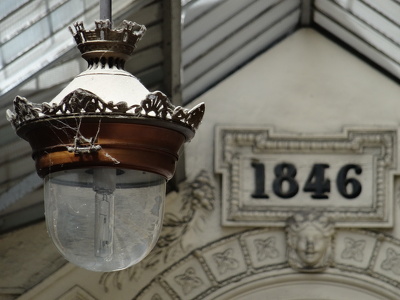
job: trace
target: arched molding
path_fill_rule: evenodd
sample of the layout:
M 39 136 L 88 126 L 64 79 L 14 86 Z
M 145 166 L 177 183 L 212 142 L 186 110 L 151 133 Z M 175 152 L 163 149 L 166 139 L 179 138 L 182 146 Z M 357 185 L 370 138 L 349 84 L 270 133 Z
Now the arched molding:
M 331 269 L 321 274 L 307 274 L 307 277 L 302 274 L 294 274 L 288 269 L 284 269 L 279 274 L 275 274 L 272 278 L 268 273 L 263 273 L 248 277 L 240 282 L 228 285 L 206 296 L 203 300 L 229 300 L 250 299 L 254 300 L 265 299 L 274 299 L 313 300 L 331 300 L 352 299 L 375 300 L 397 299 L 400 294 L 390 290 L 385 284 L 381 285 L 367 276 L 358 276 L 354 277 L 353 274 L 344 274 L 336 269 Z
M 96 298 L 90 294 L 84 289 L 81 287 L 77 285 L 75 285 L 75 286 L 58 298 L 57 300 L 96 300 Z
M 367 289 L 370 295 L 382 295 L 381 299 L 400 299 L 400 276 L 400 240 L 382 234 L 364 230 L 338 229 L 334 236 L 332 263 L 327 270 L 314 274 L 301 273 L 290 268 L 287 259 L 287 247 L 285 230 L 277 228 L 253 229 L 228 236 L 212 242 L 195 250 L 155 276 L 151 282 L 134 295 L 132 299 L 212 299 L 229 291 L 242 288 L 244 292 L 248 286 L 260 284 L 261 286 L 279 284 L 288 283 L 294 286 L 301 280 L 311 285 L 316 282 L 335 282 L 335 289 L 349 289 L 353 294 Z

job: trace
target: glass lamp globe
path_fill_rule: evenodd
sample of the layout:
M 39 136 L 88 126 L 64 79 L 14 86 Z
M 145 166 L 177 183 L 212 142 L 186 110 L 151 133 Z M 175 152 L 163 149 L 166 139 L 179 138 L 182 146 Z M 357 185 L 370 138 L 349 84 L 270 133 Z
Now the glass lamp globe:
M 66 259 L 73 263 L 89 270 L 106 272 L 124 269 L 142 260 L 154 246 L 158 238 L 162 225 L 166 181 L 164 177 L 154 173 L 135 170 L 97 167 L 88 169 L 77 169 L 50 173 L 45 177 L 44 190 L 46 223 L 49 234 L 57 248 Z

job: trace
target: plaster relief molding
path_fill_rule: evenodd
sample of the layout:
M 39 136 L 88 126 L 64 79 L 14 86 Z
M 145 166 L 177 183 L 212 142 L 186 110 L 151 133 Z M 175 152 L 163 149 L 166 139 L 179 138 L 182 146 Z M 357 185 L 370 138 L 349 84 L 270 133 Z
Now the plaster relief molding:
M 247 264 L 251 266 L 251 269 L 259 269 L 274 268 L 277 266 L 286 265 L 287 259 L 286 260 L 287 245 L 285 232 L 281 229 L 276 229 L 271 228 L 267 229 L 253 230 L 242 234 L 240 238 L 241 245 L 245 254 L 248 259 Z
M 353 272 L 365 274 L 367 273 L 374 277 L 379 277 L 378 272 L 374 271 L 377 257 L 382 250 L 381 247 L 383 241 L 387 240 L 391 240 L 391 237 L 382 234 L 369 231 L 364 231 L 353 229 L 342 229 L 344 230 L 339 230 L 335 233 L 334 254 L 334 259 L 332 263 L 332 267 Z M 391 278 L 386 278 L 385 281 L 388 282 Z
M 274 278 L 284 275 L 294 274 L 298 272 L 292 269 L 288 258 L 286 254 L 288 250 L 285 239 L 285 230 L 277 228 L 268 228 L 264 229 L 253 229 L 222 238 L 203 247 L 196 249 L 186 256 L 161 272 L 147 285 L 140 290 L 134 299 L 143 300 L 162 295 L 162 299 L 203 299 L 219 290 L 227 289 L 229 285 L 236 286 L 246 282 L 251 282 L 252 278 Z M 332 238 L 332 252 L 331 259 L 321 274 L 335 274 L 335 276 L 342 276 L 345 283 L 349 277 L 356 278 L 367 285 L 376 280 L 391 287 L 391 291 L 399 293 L 397 288 L 400 284 L 400 279 L 398 275 L 400 268 L 400 241 L 391 237 L 369 231 L 352 229 L 337 229 Z M 265 241 L 264 247 L 269 248 L 269 254 L 257 255 L 256 244 L 260 241 Z M 225 273 L 219 268 L 219 264 L 215 259 L 215 254 L 222 255 L 221 257 L 227 264 L 224 268 Z M 187 282 L 187 287 L 183 288 L 183 282 Z M 365 241 L 365 249 L 361 246 Z M 333 233 L 330 229 L 325 232 Z M 356 253 L 361 250 L 362 255 Z
M 179 202 L 178 206 L 170 211 L 167 210 L 164 217 L 163 228 L 157 243 L 154 248 L 147 257 L 138 264 L 122 271 L 105 273 L 100 277 L 99 284 L 102 285 L 106 293 L 113 289 L 123 290 L 123 284 L 128 284 L 133 281 L 138 281 L 140 276 L 146 271 L 153 270 L 161 265 L 168 264 L 179 254 L 181 255 L 191 250 L 184 247 L 186 235 L 192 231 L 194 227 L 200 232 L 204 226 L 204 221 L 200 224 L 199 219 L 206 219 L 213 212 L 215 199 L 214 192 L 214 185 L 209 175 L 205 170 L 201 170 L 192 181 L 189 181 L 182 186 L 179 192 L 178 198 Z M 185 278 L 189 281 L 191 270 L 183 273 L 179 282 L 183 284 Z M 189 288 L 185 284 L 185 292 Z M 191 286 L 195 285 L 194 280 Z M 187 274 L 186 278 L 183 274 Z
M 399 269 L 400 271 L 400 240 L 386 235 L 368 231 L 350 230 L 344 230 L 338 232 L 336 235 L 335 250 L 335 261 L 333 267 L 337 268 L 341 270 L 354 272 L 362 274 L 368 274 L 372 277 L 380 280 L 393 286 L 398 287 L 400 284 Z M 349 246 L 345 244 L 345 240 L 350 237 L 353 240 L 366 242 L 365 248 L 359 247 L 363 255 L 358 260 L 348 258 L 343 254 Z
M 81 287 L 77 285 L 75 285 L 75 286 L 58 298 L 56 299 L 59 300 L 96 300 L 96 298 L 89 294 L 86 290 Z
M 374 257 L 373 266 L 370 268 L 376 273 L 378 278 L 384 278 L 393 282 L 392 284 L 398 283 L 396 284 L 399 285 L 400 265 L 400 240 L 390 237 L 384 238 L 382 236 L 378 244 L 379 249 L 375 249 L 376 252 Z
M 212 275 L 218 282 L 222 282 L 229 278 L 233 278 L 242 274 L 246 273 L 248 268 L 246 260 L 248 260 L 248 256 L 243 252 L 240 242 L 237 238 L 238 237 L 234 237 L 229 240 L 225 240 L 219 244 L 218 242 L 211 246 L 206 248 L 202 251 L 198 251 L 197 255 L 201 257 L 204 267 L 209 269 Z
M 179 263 L 174 265 L 168 269 L 160 276 L 159 281 L 161 285 L 170 296 L 174 299 L 195 299 L 214 286 L 214 281 L 212 277 L 209 273 L 209 270 L 205 269 L 199 261 L 194 255 L 183 259 Z
M 287 266 L 285 258 L 285 250 L 281 246 L 285 248 L 284 237 L 284 231 L 252 230 L 223 238 L 208 245 L 197 249 L 193 251 L 187 256 L 162 272 L 148 285 L 141 290 L 135 299 L 150 299 L 154 296 L 153 285 L 159 282 L 164 288 L 166 293 L 174 299 L 202 299 L 207 295 L 231 283 L 237 282 L 253 274 L 259 273 L 266 270 L 279 270 Z M 273 254 L 272 263 L 270 259 L 266 257 L 262 258 L 262 262 L 254 263 L 258 271 L 254 271 L 253 261 L 258 260 L 256 256 L 251 257 L 254 253 L 255 241 L 268 239 L 269 236 L 278 241 L 275 245 L 279 248 L 278 255 Z M 176 283 L 177 279 L 187 281 L 191 287 L 184 290 L 181 285 Z
M 341 259 L 346 259 L 353 260 L 357 262 L 362 262 L 364 257 L 364 253 L 366 244 L 366 240 L 362 239 L 358 240 L 350 238 L 351 237 L 346 237 L 344 241 L 345 243 L 345 248 L 341 254 Z
M 222 221 L 224 226 L 285 226 L 285 220 L 297 212 L 308 209 L 322 210 L 335 221 L 337 227 L 380 227 L 385 228 L 393 226 L 393 173 L 397 168 L 397 129 L 368 128 L 346 129 L 343 133 L 318 135 L 278 134 L 268 127 L 263 128 L 228 126 L 221 125 L 215 128 L 215 172 L 222 174 Z M 357 176 L 361 178 L 359 183 L 361 196 L 356 200 L 348 200 L 336 192 L 336 177 L 339 172 L 323 178 L 331 181 L 329 200 L 321 201 L 311 199 L 312 193 L 306 194 L 304 186 L 307 178 L 298 179 L 299 175 L 295 178 L 296 170 L 289 169 L 292 165 L 286 161 L 294 160 L 298 162 L 298 169 L 309 162 L 308 169 L 318 164 L 328 169 L 340 164 L 346 157 L 347 168 L 355 168 L 353 161 L 358 159 L 363 167 L 357 174 L 345 178 L 345 192 L 350 180 Z M 289 199 L 270 190 L 274 175 L 271 170 L 265 177 L 265 195 L 253 195 L 251 190 L 259 188 L 264 192 L 264 182 L 254 189 L 252 164 L 261 164 L 264 172 L 264 165 L 273 161 L 280 163 L 283 169 L 280 174 L 275 173 L 275 179 L 282 175 L 287 182 L 293 178 L 298 189 L 297 196 Z M 328 164 L 320 164 L 328 159 Z M 359 204 L 352 206 L 357 200 Z M 305 157 L 307 162 L 302 161 Z
M 170 300 L 177 299 L 175 293 L 167 286 L 166 288 L 165 284 L 160 284 L 159 280 L 160 276 L 159 276 L 149 284 L 146 288 L 147 293 L 142 294 L 142 296 L 135 296 L 131 299 L 154 300 Z
M 175 280 L 181 288 L 184 295 L 187 295 L 197 288 L 201 287 L 204 283 L 201 279 L 201 278 L 197 276 L 195 269 L 191 267 L 189 267 L 189 268 L 185 270 L 185 272 L 174 277 Z
M 287 220 L 287 227 L 288 261 L 290 266 L 294 269 L 301 272 L 320 272 L 326 269 L 331 264 L 332 258 L 332 238 L 335 230 L 334 227 L 334 223 L 323 213 L 310 211 L 312 212 L 305 212 L 297 213 L 292 217 Z

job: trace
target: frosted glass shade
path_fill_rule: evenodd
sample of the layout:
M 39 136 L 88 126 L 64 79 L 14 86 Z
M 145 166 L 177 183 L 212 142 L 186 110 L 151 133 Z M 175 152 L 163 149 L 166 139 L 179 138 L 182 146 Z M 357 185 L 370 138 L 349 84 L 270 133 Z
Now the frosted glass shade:
M 45 178 L 45 210 L 47 230 L 57 248 L 66 259 L 72 263 L 89 270 L 105 272 L 120 270 L 131 266 L 142 260 L 154 246 L 158 238 L 162 225 L 166 179 L 158 174 L 128 169 L 98 168 L 78 169 L 50 173 Z

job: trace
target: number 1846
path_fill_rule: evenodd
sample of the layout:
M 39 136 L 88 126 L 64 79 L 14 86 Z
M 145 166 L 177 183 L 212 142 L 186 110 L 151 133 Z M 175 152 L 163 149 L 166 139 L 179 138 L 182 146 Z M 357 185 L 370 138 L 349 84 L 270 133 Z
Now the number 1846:
M 296 178 L 297 172 L 295 165 L 284 162 L 274 165 L 274 177 L 272 181 L 272 190 L 275 195 L 283 199 L 289 199 L 297 195 L 301 187 Z M 339 169 L 335 179 L 335 184 L 338 191 L 344 198 L 349 199 L 357 198 L 362 193 L 362 186 L 357 177 L 362 174 L 362 169 L 360 165 L 356 164 L 346 164 Z M 330 167 L 329 164 L 314 164 L 311 168 L 308 176 L 302 187 L 303 191 L 309 193 L 313 199 L 328 199 L 331 191 L 331 180 L 325 176 L 326 170 Z M 254 170 L 255 180 L 255 184 L 254 191 L 251 196 L 257 199 L 268 199 L 269 195 L 265 191 L 265 164 L 254 160 L 251 165 Z M 356 178 L 350 177 L 348 172 L 352 170 L 356 174 Z

